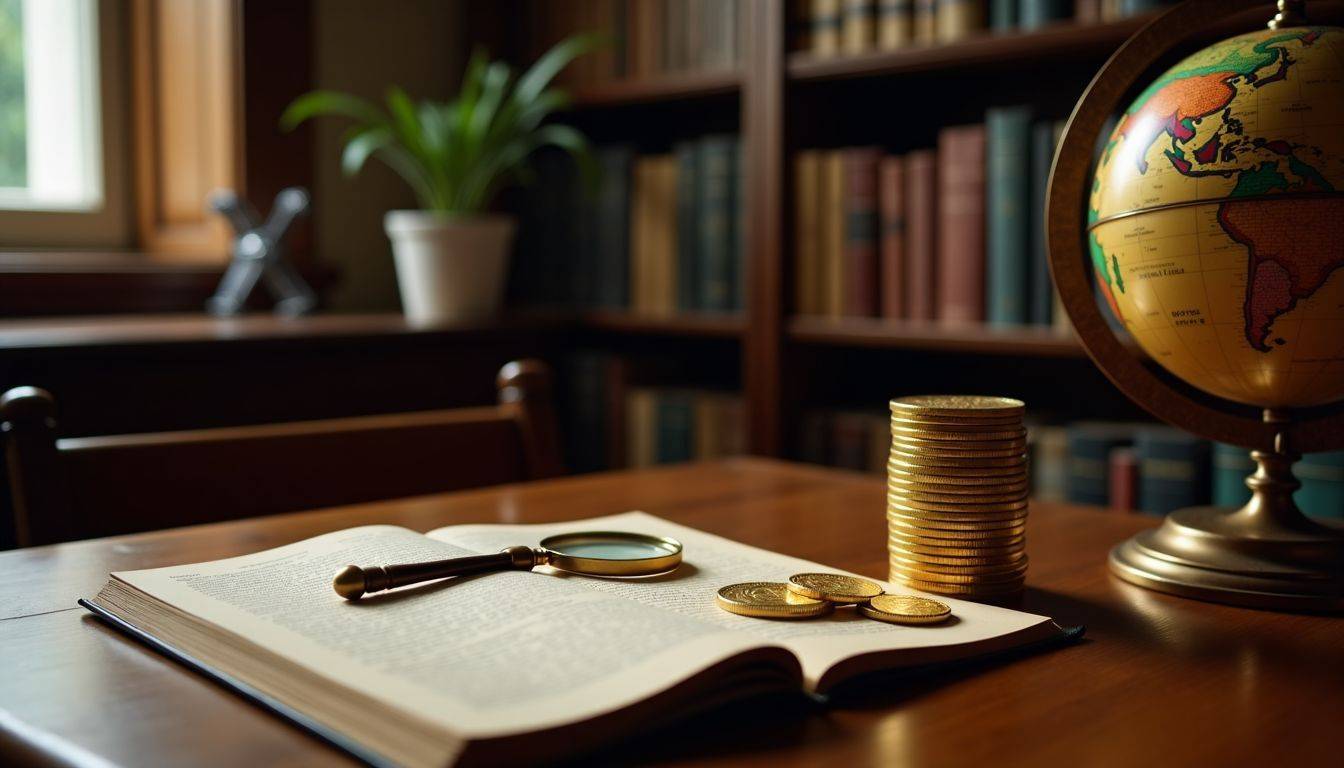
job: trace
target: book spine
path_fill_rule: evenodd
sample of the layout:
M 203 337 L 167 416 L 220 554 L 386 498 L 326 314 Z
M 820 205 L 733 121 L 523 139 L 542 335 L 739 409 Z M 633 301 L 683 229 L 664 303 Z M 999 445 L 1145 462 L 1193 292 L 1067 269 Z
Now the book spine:
M 1065 428 L 1054 426 L 1043 426 L 1032 429 L 1031 439 L 1031 470 L 1032 498 L 1041 501 L 1064 502 L 1067 497 L 1069 468 L 1068 463 L 1068 438 Z
M 629 303 L 629 214 L 631 175 L 633 152 L 629 147 L 606 147 L 601 154 L 603 183 L 598 202 L 596 239 L 598 274 L 598 305 L 609 308 L 625 308 Z
M 1084 425 L 1073 425 L 1067 428 L 1067 467 L 1066 494 L 1068 503 L 1098 506 L 1106 506 L 1109 502 L 1109 456 L 1111 451 L 1128 443 L 1129 439 L 1115 429 L 1091 429 Z
M 1108 460 L 1109 464 L 1108 469 L 1109 507 L 1114 510 L 1124 512 L 1133 512 L 1137 510 L 1138 478 L 1138 463 L 1133 449 L 1125 447 L 1111 449 Z
M 812 19 L 812 0 L 796 0 L 786 6 L 789 50 L 798 51 L 809 51 L 813 48 L 811 23 Z
M 1075 21 L 1081 24 L 1094 24 L 1102 21 L 1101 0 L 1075 0 L 1073 13 Z
M 1038 122 L 1032 126 L 1032 133 L 1030 157 L 1031 169 L 1031 202 L 1029 211 L 1030 229 L 1028 308 L 1028 323 L 1047 326 L 1052 324 L 1053 289 L 1048 262 L 1049 258 L 1045 227 L 1046 196 L 1055 146 L 1055 125 L 1050 122 Z
M 676 214 L 676 307 L 679 311 L 692 312 L 700 309 L 699 282 L 698 235 L 699 229 L 698 218 L 699 154 L 696 143 L 686 142 L 677 145 L 674 149 L 677 165 Z
M 937 42 L 946 43 L 965 39 L 984 27 L 985 15 L 984 0 L 937 0 L 935 38 Z
M 700 308 L 707 311 L 726 311 L 732 308 L 734 294 L 733 275 L 734 242 L 733 221 L 733 178 L 734 174 L 733 141 L 732 137 L 709 137 L 701 140 L 700 151 L 699 178 L 698 248 L 700 287 Z
M 933 150 L 921 150 L 907 154 L 905 163 L 906 185 L 906 305 L 908 318 L 918 320 L 932 320 L 935 316 L 937 237 L 937 159 Z
M 905 289 L 906 260 L 905 255 L 905 237 L 906 239 L 903 160 L 898 156 L 888 156 L 880 160 L 878 194 L 880 246 L 880 315 L 886 318 L 903 318 L 906 312 Z
M 687 20 L 685 2 L 668 2 L 662 8 L 664 19 L 661 29 L 663 37 L 662 50 L 662 62 L 664 71 L 675 72 L 689 68 L 686 46 L 687 32 L 686 28 Z
M 913 42 L 919 45 L 930 45 L 937 41 L 937 0 L 914 0 L 913 11 Z
M 678 165 L 675 155 L 663 155 L 656 159 L 654 174 L 652 218 L 653 240 L 655 247 L 651 271 L 653 283 L 649 290 L 652 301 L 652 310 L 659 316 L 671 316 L 676 310 L 678 234 L 676 218 L 677 207 Z
M 881 50 L 893 50 L 905 47 L 913 42 L 913 0 L 878 0 L 877 13 L 877 48 Z
M 844 159 L 842 151 L 831 151 L 824 154 L 823 185 L 822 280 L 822 311 L 826 316 L 835 317 L 842 316 L 844 307 L 844 266 L 845 224 Z
M 843 151 L 845 195 L 844 219 L 843 311 L 844 315 L 873 317 L 879 315 L 879 293 L 877 239 L 877 168 L 882 152 L 876 148 L 855 148 Z
M 694 445 L 693 425 L 694 419 L 694 411 L 692 397 L 689 393 L 676 391 L 661 391 L 656 398 L 656 432 L 655 455 L 656 464 L 688 461 L 693 457 Z
M 1212 504 L 1216 506 L 1238 508 L 1245 504 L 1251 498 L 1251 492 L 1245 483 L 1246 478 L 1255 472 L 1256 466 L 1249 454 L 1249 449 L 1222 443 L 1215 443 L 1212 450 L 1211 485 Z
M 607 367 L 610 361 L 605 355 L 579 350 L 569 357 L 562 369 L 566 374 L 567 402 L 574 404 L 560 413 L 563 422 L 566 466 L 575 472 L 591 472 L 609 468 L 605 441 L 601 437 L 607 434 Z
M 655 392 L 647 389 L 633 389 L 628 392 L 626 399 L 626 465 L 633 468 L 652 466 L 656 457 L 655 429 L 656 407 Z
M 746 214 L 745 205 L 743 157 L 741 139 L 735 136 L 731 143 L 732 195 L 731 220 L 732 228 L 731 240 L 732 249 L 732 309 L 739 312 L 745 308 L 747 275 L 746 266 L 746 237 L 747 229 L 745 221 Z
M 794 299 L 794 312 L 803 315 L 820 315 L 820 288 L 819 208 L 821 181 L 821 157 L 817 151 L 804 151 L 795 156 L 795 209 L 794 220 L 795 230 L 794 253 L 795 262 Z
M 641 157 L 635 161 L 632 176 L 632 195 L 630 205 L 630 246 L 629 250 L 630 308 L 637 313 L 650 313 L 653 302 L 649 294 L 653 281 L 652 270 L 653 250 L 656 246 L 653 242 L 652 212 L 654 175 L 652 157 Z
M 1018 23 L 1020 28 L 1024 30 L 1035 30 L 1057 21 L 1068 19 L 1073 9 L 1069 0 L 1020 0 L 1020 5 Z
M 1022 12 L 1019 7 L 1019 0 L 990 0 L 990 28 L 996 32 L 1005 32 L 1015 30 L 1019 25 L 1019 17 Z M 1020 0 L 1020 4 L 1024 5 L 1031 0 Z
M 837 55 L 840 51 L 841 25 L 841 0 L 812 0 L 811 5 L 812 16 L 811 23 L 811 33 L 812 51 L 816 56 L 828 57 Z
M 1295 500 L 1303 512 L 1314 517 L 1338 520 L 1344 517 L 1344 452 L 1306 454 L 1293 470 L 1303 486 L 1294 494 Z
M 875 24 L 873 0 L 842 0 L 842 51 L 847 54 L 859 54 L 874 48 L 875 32 Z
M 939 135 L 938 206 L 939 232 L 937 238 L 938 261 L 936 315 L 939 320 L 956 323 L 983 321 L 985 300 L 984 207 L 984 126 L 961 126 L 944 129 Z
M 1139 464 L 1139 509 L 1154 514 L 1166 514 L 1174 510 L 1208 503 L 1208 443 L 1172 428 L 1148 428 L 1137 431 L 1134 445 Z
M 1028 318 L 1028 249 L 1031 228 L 1029 215 L 1030 205 L 1029 149 L 1030 107 L 990 108 L 986 114 L 986 146 L 987 162 L 986 205 L 987 319 L 990 323 L 1014 325 L 1026 323 Z

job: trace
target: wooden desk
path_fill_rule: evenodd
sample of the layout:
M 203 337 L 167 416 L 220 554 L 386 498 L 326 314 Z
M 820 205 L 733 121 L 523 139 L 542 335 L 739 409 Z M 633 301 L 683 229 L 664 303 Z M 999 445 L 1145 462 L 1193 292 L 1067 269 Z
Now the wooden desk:
M 1029 535 L 1031 566 L 1024 609 L 1089 626 L 1084 643 L 1028 657 L 853 691 L 824 714 L 786 706 L 733 710 L 731 730 L 722 714 L 666 728 L 657 754 L 636 753 L 665 763 L 907 765 L 1339 765 L 1338 725 L 1344 721 L 1344 622 L 1337 618 L 1276 614 L 1176 599 L 1124 584 L 1107 574 L 1104 555 L 1112 544 L 1155 520 L 1042 503 L 1033 507 Z M 883 483 L 873 477 L 761 460 L 738 461 L 596 475 L 0 553 L 0 650 L 0 707 L 34 727 L 125 765 L 251 765 L 335 763 L 346 758 L 278 720 L 109 631 L 73 603 L 97 592 L 108 572 L 228 557 L 333 530 L 377 521 L 422 530 L 459 522 L 540 522 L 607 514 L 636 508 L 745 542 L 877 577 L 885 577 Z M 611 763 L 629 762 L 630 753 L 614 748 L 602 756 Z

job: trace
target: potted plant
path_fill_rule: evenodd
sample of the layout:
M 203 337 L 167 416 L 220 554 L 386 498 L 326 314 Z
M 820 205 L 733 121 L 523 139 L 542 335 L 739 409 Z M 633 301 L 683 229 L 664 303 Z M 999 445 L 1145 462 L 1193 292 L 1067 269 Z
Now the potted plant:
M 404 313 L 415 322 L 439 322 L 475 319 L 497 312 L 501 304 L 516 223 L 512 217 L 487 211 L 489 205 L 502 187 L 528 179 L 531 155 L 544 146 L 558 147 L 574 156 L 586 174 L 592 174 L 586 139 L 572 127 L 544 121 L 568 102 L 568 96 L 550 83 L 567 64 L 593 46 L 595 37 L 581 34 L 558 43 L 518 78 L 504 61 L 491 61 L 478 49 L 469 60 L 458 95 L 447 103 L 425 100 L 416 105 L 400 87 L 388 90 L 385 109 L 350 94 L 318 90 L 295 99 L 282 116 L 281 125 L 288 130 L 316 116 L 341 116 L 355 121 L 345 137 L 341 162 L 345 175 L 354 176 L 371 156 L 383 161 L 413 189 L 421 209 L 388 211 L 383 222 L 392 246 Z

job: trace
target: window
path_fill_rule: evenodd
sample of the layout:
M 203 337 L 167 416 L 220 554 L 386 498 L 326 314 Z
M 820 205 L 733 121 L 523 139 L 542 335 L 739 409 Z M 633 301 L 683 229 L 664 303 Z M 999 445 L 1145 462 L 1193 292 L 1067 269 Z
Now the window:
M 0 209 L 52 211 L 87 211 L 101 208 L 104 197 L 101 149 L 102 130 L 99 105 L 97 8 L 93 0 L 0 0 Z

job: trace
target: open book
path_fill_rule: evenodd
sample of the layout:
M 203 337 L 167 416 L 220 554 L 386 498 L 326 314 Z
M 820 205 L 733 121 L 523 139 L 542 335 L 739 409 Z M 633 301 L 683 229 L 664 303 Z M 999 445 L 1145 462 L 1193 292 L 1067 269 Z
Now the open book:
M 873 621 L 848 610 L 808 621 L 772 621 L 732 615 L 714 605 L 717 588 L 741 581 L 785 581 L 793 573 L 836 569 L 740 544 L 638 512 L 560 524 L 451 526 L 424 534 L 387 525 L 342 530 L 248 556 L 191 565 L 115 573 L 95 599 L 82 603 L 118 628 L 233 687 L 370 763 L 415 766 L 552 758 L 588 748 L 642 725 L 739 698 L 787 689 L 823 693 L 849 677 L 869 671 L 958 659 L 1045 639 L 1061 631 L 1046 617 L 942 597 L 955 616 L 944 626 L 905 627 Z M 563 531 L 623 530 L 675 537 L 684 544 L 684 563 L 674 573 L 640 579 L 606 579 L 569 575 L 545 568 L 459 577 L 346 602 L 331 590 L 332 574 L 347 564 L 391 564 L 493 552 Z

